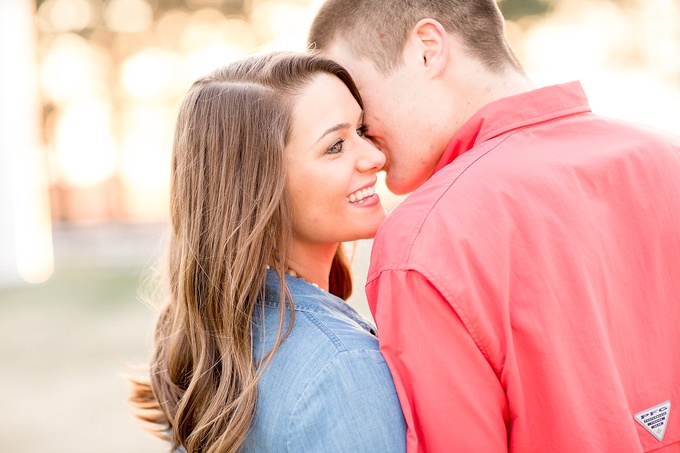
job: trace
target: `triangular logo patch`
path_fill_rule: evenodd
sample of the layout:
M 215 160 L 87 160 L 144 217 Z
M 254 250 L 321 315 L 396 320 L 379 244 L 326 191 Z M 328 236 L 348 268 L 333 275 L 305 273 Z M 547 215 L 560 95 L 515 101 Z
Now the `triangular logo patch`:
M 671 401 L 667 401 L 650 408 L 639 412 L 634 415 L 635 420 L 639 422 L 642 426 L 658 440 L 662 442 L 668 422 L 671 405 Z

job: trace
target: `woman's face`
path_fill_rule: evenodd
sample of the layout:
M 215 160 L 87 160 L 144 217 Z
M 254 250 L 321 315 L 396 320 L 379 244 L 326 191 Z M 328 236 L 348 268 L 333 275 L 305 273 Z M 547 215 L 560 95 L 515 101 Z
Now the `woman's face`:
M 288 176 L 287 186 L 293 206 L 294 238 L 298 243 L 315 244 L 335 243 L 373 237 L 386 214 L 378 196 L 375 192 L 376 174 L 384 166 L 385 158 L 363 135 L 363 114 L 361 108 L 341 80 L 331 75 L 319 74 L 298 97 L 294 109 L 291 139 L 287 146 Z

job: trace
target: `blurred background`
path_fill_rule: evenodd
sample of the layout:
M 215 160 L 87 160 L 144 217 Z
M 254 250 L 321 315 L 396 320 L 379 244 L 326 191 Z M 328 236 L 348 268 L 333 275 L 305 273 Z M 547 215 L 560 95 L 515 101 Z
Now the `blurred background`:
M 269 50 L 304 50 L 307 29 L 321 0 L 0 0 L 0 408 L 0 444 L 6 452 L 162 452 L 167 447 L 141 430 L 126 402 L 128 387 L 123 375 L 148 360 L 155 312 L 144 300 L 152 299 L 152 269 L 163 255 L 168 203 L 169 160 L 173 125 L 180 98 L 196 78 L 238 57 Z M 507 35 L 530 75 L 540 85 L 581 79 L 596 113 L 648 124 L 680 135 L 680 0 L 503 0 L 499 3 L 508 21 Z M 357 243 L 354 265 L 357 277 L 352 304 L 369 317 L 362 291 L 371 241 Z M 381 194 L 391 210 L 400 200 L 382 188 Z

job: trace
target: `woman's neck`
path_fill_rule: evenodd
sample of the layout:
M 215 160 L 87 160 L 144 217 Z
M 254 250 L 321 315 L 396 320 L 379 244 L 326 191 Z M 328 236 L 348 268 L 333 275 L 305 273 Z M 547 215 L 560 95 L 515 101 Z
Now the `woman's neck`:
M 329 290 L 329 276 L 333 260 L 339 244 L 312 244 L 293 241 L 290 252 L 288 264 L 288 268 L 293 271 L 300 278 L 310 283 L 318 285 L 318 287 L 327 291 Z

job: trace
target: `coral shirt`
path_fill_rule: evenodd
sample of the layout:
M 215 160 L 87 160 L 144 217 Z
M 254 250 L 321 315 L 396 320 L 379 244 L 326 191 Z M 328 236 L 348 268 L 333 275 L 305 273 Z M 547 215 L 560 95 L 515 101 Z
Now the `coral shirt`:
M 408 425 L 408 452 L 663 452 L 680 451 L 680 138 L 594 115 L 578 82 L 539 89 L 493 102 L 474 115 L 454 136 L 433 176 L 401 204 L 382 225 L 375 240 L 366 288 L 369 304 L 379 328 L 381 349 L 391 370 Z

